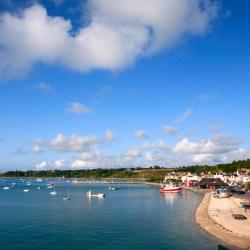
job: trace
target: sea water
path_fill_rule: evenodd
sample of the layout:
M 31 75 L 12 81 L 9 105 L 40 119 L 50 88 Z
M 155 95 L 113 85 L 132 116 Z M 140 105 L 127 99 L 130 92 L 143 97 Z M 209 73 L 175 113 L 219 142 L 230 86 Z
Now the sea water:
M 142 185 L 115 185 L 120 189 L 115 191 L 108 190 L 108 185 L 82 185 L 70 183 L 65 180 L 49 180 L 41 182 L 26 179 L 7 179 L 0 179 L 0 250 L 15 250 L 20 249 L 31 250 L 42 250 L 51 249 L 55 250 L 78 249 L 90 250 L 101 249 L 105 250 L 122 249 L 136 250 L 145 249 L 153 250 L 164 249 L 217 249 L 219 242 L 198 228 L 194 221 L 193 214 L 202 197 L 190 191 L 183 190 L 178 194 L 160 194 L 159 187 Z M 90 190 L 94 193 L 105 193 L 105 199 L 88 198 L 85 193 Z M 48 193 L 53 189 L 47 189 L 47 182 L 55 182 L 57 195 L 53 196 Z M 9 190 L 3 190 L 3 186 L 10 186 L 14 182 L 18 183 Z M 68 197 L 68 190 L 71 200 L 64 202 L 63 197 Z M 31 186 L 26 185 L 27 181 L 32 182 Z M 24 189 L 30 189 L 27 193 L 23 192 Z M 37 186 L 42 187 L 37 190 Z

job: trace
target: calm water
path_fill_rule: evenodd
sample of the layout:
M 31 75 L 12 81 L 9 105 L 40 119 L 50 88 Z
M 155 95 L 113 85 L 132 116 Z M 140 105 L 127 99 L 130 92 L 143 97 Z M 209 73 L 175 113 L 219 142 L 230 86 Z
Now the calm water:
M 193 213 L 201 198 L 198 194 L 183 190 L 181 194 L 174 194 L 160 195 L 158 187 L 152 187 L 136 185 L 122 186 L 116 191 L 109 191 L 105 185 L 98 185 L 92 186 L 70 184 L 63 180 L 56 184 L 57 197 L 52 197 L 49 193 L 50 189 L 46 188 L 46 182 L 38 183 L 33 181 L 31 186 L 27 186 L 19 180 L 7 179 L 5 183 L 0 179 L 0 250 L 24 249 L 28 250 L 51 249 L 57 250 L 70 249 L 122 249 L 136 250 L 145 249 L 217 249 L 218 242 L 197 228 L 193 220 Z M 90 190 L 97 192 L 103 192 L 107 195 L 105 199 L 88 199 L 85 193 Z M 3 190 L 2 187 L 8 186 L 13 182 L 17 182 L 16 187 L 10 190 Z M 71 201 L 62 201 L 63 196 L 67 196 L 68 187 L 70 191 Z M 23 188 L 30 188 L 30 193 L 24 193 Z M 36 189 L 39 184 L 40 190 Z

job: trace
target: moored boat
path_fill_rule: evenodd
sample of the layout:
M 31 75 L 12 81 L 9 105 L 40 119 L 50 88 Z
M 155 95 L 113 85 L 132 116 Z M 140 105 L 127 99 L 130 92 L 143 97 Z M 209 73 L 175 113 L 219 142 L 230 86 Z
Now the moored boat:
M 117 187 L 109 186 L 109 188 L 108 188 L 110 191 L 114 191 L 119 189 Z
M 161 185 L 161 187 L 160 192 L 163 193 L 178 193 L 180 192 L 182 188 L 179 186 L 173 183 L 165 183 Z
M 87 194 L 88 197 L 92 197 L 103 198 L 106 196 L 104 195 L 106 194 L 102 193 L 93 194 L 92 191 L 88 191 Z

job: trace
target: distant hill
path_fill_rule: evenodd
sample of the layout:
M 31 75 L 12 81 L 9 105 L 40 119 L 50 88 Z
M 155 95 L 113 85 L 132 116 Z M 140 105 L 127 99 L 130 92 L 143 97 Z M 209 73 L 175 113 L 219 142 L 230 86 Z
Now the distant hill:
M 222 172 L 231 173 L 235 172 L 239 169 L 245 168 L 246 169 L 250 169 L 250 159 L 246 159 L 248 160 L 236 161 L 231 162 L 233 163 L 214 165 L 216 166 L 193 166 L 174 168 L 170 168 L 155 166 L 156 167 L 144 168 L 139 167 L 137 168 L 130 168 L 108 169 L 79 170 L 65 170 L 31 171 L 9 171 L 0 175 L 3 177 L 35 177 L 33 178 L 42 177 L 55 177 L 76 178 L 135 178 L 148 179 L 152 181 L 157 181 L 163 179 L 166 174 L 170 172 L 189 172 L 193 173 L 210 172 Z

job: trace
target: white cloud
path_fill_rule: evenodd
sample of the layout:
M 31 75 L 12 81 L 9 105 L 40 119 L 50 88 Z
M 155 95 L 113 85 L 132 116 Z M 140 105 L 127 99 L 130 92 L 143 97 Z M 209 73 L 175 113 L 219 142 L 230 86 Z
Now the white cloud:
M 177 132 L 176 128 L 175 128 L 171 126 L 165 126 L 164 129 L 168 135 L 176 135 L 177 133 Z
M 175 119 L 174 124 L 180 124 L 187 120 L 192 114 L 193 113 L 193 109 L 189 108 L 185 110 L 180 116 Z
M 79 102 L 75 102 L 68 104 L 68 105 L 66 109 L 67 112 L 72 113 L 77 115 L 81 115 L 89 113 L 92 111 L 91 109 L 87 107 L 83 104 Z
M 31 151 L 34 153 L 42 153 L 43 151 L 42 147 L 39 145 L 35 145 L 32 149 Z
M 138 149 L 134 148 L 129 150 L 128 150 L 126 154 L 124 155 L 127 157 L 137 157 L 141 156 L 141 151 Z
M 77 159 L 73 161 L 71 167 L 75 169 L 88 168 L 90 168 L 97 167 L 97 163 L 94 161 L 85 161 Z
M 36 3 L 19 14 L 3 13 L 0 18 L 0 63 L 0 76 L 5 77 L 20 76 L 30 71 L 33 65 L 40 62 L 48 64 L 61 65 L 82 72 L 94 69 L 119 70 L 131 65 L 140 57 L 150 55 L 178 44 L 185 35 L 204 35 L 217 12 L 216 5 L 209 1 L 197 0 L 119 0 L 88 0 L 86 6 L 89 19 L 89 25 L 80 28 L 72 34 L 73 27 L 70 21 L 58 16 L 50 17 L 44 7 Z
M 58 160 L 53 160 L 51 161 L 47 160 L 43 161 L 40 163 L 36 164 L 36 170 L 41 171 L 45 170 L 60 169 L 67 167 L 67 161 L 64 159 L 56 159 Z
M 135 132 L 134 135 L 135 137 L 140 138 L 147 138 L 148 137 L 145 131 L 141 130 L 139 130 Z
M 159 141 L 155 143 L 145 142 L 142 146 L 143 149 L 148 149 L 152 148 L 154 149 L 165 150 L 169 148 L 169 147 L 163 140 L 159 140 Z
M 52 162 L 52 166 L 58 169 L 65 167 L 66 165 L 67 164 L 65 159 L 59 159 L 57 160 L 56 160 Z
M 99 140 L 96 136 L 92 135 L 83 136 L 77 135 L 66 136 L 62 134 L 58 134 L 57 136 L 50 141 L 50 146 L 51 150 L 58 152 L 79 152 L 90 151 L 92 147 L 99 145 Z
M 50 94 L 54 92 L 54 88 L 49 84 L 45 82 L 40 82 L 38 83 L 33 85 L 34 88 L 40 90 L 46 95 Z
M 39 138 L 35 138 L 31 140 L 31 143 L 42 146 L 43 144 L 44 146 L 45 142 L 43 139 Z
M 36 170 L 39 171 L 46 170 L 48 166 L 48 165 L 47 161 L 44 161 L 38 164 L 36 164 Z
M 219 136 L 208 139 L 202 139 L 196 142 L 189 141 L 189 139 L 185 138 L 178 142 L 176 144 L 173 148 L 173 152 L 178 153 L 199 154 L 220 154 L 229 152 L 235 150 L 240 143 L 239 141 L 229 137 L 228 137 Z
M 105 141 L 110 142 L 111 142 L 117 139 L 117 137 L 115 133 L 116 132 L 110 131 L 112 130 L 107 130 L 105 133 L 104 137 Z

